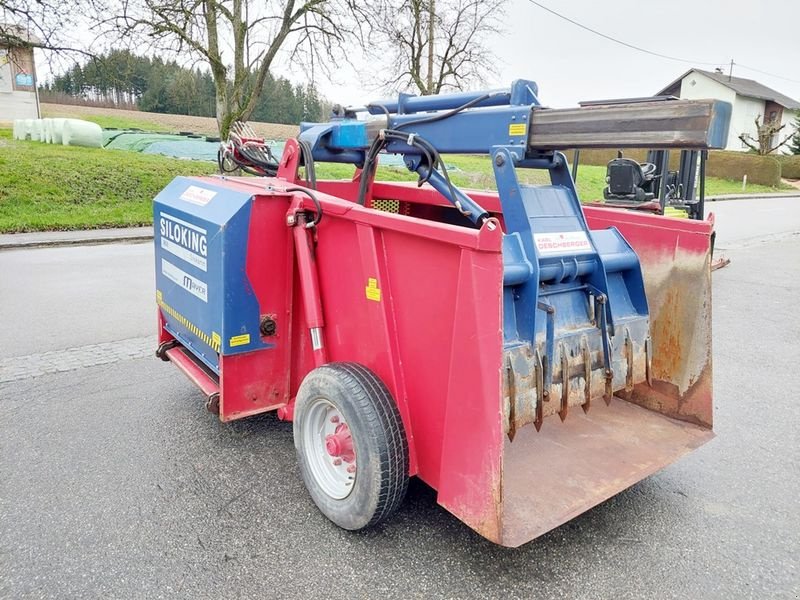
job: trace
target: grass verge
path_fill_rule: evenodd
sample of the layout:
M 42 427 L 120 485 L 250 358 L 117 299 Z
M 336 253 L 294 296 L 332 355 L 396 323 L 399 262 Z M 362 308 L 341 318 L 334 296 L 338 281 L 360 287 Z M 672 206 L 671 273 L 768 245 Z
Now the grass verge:
M 17 232 L 122 227 L 152 224 L 152 198 L 175 176 L 213 174 L 216 170 L 216 164 L 188 161 L 127 151 L 56 146 L 34 142 L 11 141 L 11 130 L 0 130 L 0 232 Z M 495 185 L 489 157 L 475 156 L 448 156 L 446 160 L 454 184 L 465 188 L 492 189 Z M 579 195 L 584 201 L 600 199 L 605 182 L 605 167 L 585 165 L 580 167 L 577 184 Z M 740 182 L 709 178 L 707 182 L 707 195 L 741 193 Z M 317 168 L 318 178 L 351 178 L 353 166 L 320 163 Z M 390 181 L 414 181 L 417 176 L 404 168 L 380 167 L 378 179 Z M 527 183 L 548 183 L 546 172 L 520 169 L 518 173 L 521 181 Z M 747 191 L 752 193 L 777 191 L 767 186 L 748 185 Z M 132 122 L 106 121 L 106 126 L 131 126 Z
M 10 130 L 0 130 L 0 232 L 17 232 L 137 226 L 152 223 L 152 199 L 174 176 L 209 174 L 215 172 L 216 164 L 186 161 L 125 151 L 58 146 L 34 142 L 11 141 Z

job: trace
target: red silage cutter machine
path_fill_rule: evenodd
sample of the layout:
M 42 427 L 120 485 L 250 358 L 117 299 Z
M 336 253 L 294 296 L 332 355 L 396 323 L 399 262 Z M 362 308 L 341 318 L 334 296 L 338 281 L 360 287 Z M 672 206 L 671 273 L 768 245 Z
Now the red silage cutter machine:
M 518 546 L 565 522 L 664 467 L 712 438 L 710 256 L 711 223 L 580 205 L 560 147 L 716 147 L 725 139 L 730 106 L 710 100 L 599 106 L 565 112 L 540 108 L 534 83 L 519 80 L 505 91 L 401 98 L 339 113 L 330 123 L 302 124 L 299 139 L 287 141 L 275 177 L 177 178 L 155 199 L 157 295 L 159 310 L 159 356 L 174 363 L 205 393 L 208 408 L 224 422 L 272 410 L 293 423 L 300 472 L 315 504 L 335 523 L 353 531 L 385 521 L 403 500 L 409 477 L 417 476 L 437 491 L 437 502 L 483 536 L 501 545 Z M 441 153 L 487 154 L 492 163 L 499 192 L 461 191 L 450 181 Z M 387 153 L 401 154 L 420 184 L 374 181 L 376 162 Z M 316 181 L 314 162 L 350 163 L 356 167 L 352 181 Z M 548 170 L 551 185 L 520 185 L 516 173 L 522 167 Z

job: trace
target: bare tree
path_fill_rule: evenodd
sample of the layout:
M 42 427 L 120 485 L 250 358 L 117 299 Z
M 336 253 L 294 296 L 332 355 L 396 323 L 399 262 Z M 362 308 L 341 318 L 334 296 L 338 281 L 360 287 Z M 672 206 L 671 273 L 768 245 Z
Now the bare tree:
M 343 56 L 344 45 L 360 39 L 361 11 L 358 0 L 119 0 L 118 7 L 104 23 L 111 35 L 143 42 L 149 41 L 154 49 L 205 62 L 214 76 L 217 120 L 221 136 L 226 136 L 233 121 L 248 119 L 255 108 L 268 74 L 281 52 L 297 65 L 305 61 L 329 63 L 334 59 Z
M 382 78 L 384 87 L 412 90 L 424 95 L 435 94 L 447 89 L 462 89 L 486 79 L 487 74 L 494 71 L 495 62 L 490 43 L 493 36 L 501 34 L 499 26 L 505 0 L 384 0 L 375 4 L 375 29 L 379 36 L 373 57 L 380 65 L 388 64 L 396 67 L 389 76 Z
M 793 129 L 782 141 L 780 132 L 785 129 L 786 124 L 780 125 L 779 121 L 773 120 L 766 121 L 762 124 L 759 117 L 755 117 L 756 133 L 755 137 L 748 133 L 739 134 L 739 138 L 747 147 L 761 155 L 767 155 L 780 148 L 792 140 L 795 132 Z
M 49 56 L 69 57 L 76 60 L 80 55 L 91 56 L 84 40 L 79 39 L 79 31 L 86 31 L 85 18 L 87 12 L 97 10 L 101 0 L 0 0 L 0 46 L 15 48 L 39 48 L 49 51 Z

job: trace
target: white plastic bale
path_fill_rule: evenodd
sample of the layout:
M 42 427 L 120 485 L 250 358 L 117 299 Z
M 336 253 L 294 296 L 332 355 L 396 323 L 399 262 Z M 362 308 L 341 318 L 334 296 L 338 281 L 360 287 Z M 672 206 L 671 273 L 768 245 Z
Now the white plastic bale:
M 42 136 L 41 140 L 45 143 L 52 143 L 52 119 L 48 118 L 44 118 L 42 121 Z
M 13 122 L 12 140 L 18 140 L 19 138 L 19 133 L 21 122 L 20 124 L 21 119 L 15 119 Z
M 94 147 L 102 147 L 102 128 L 97 124 L 77 119 L 66 119 L 63 125 L 62 136 L 62 141 L 63 145 L 71 146 Z
M 31 141 L 41 141 L 42 133 L 42 124 L 41 119 L 33 119 L 31 123 L 30 136 Z
M 24 119 L 22 125 L 20 132 L 20 140 L 26 140 L 30 139 L 32 129 L 32 125 L 33 119 Z
M 63 129 L 66 118 L 51 118 L 51 143 L 61 145 L 62 143 Z

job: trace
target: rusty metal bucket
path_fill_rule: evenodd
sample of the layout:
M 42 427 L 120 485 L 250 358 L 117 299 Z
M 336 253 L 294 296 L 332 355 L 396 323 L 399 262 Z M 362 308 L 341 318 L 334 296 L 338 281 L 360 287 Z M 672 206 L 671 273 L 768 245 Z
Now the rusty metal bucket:
M 454 459 L 445 452 L 438 502 L 489 540 L 515 548 L 560 525 L 654 473 L 713 438 L 712 430 L 710 245 L 714 221 L 698 222 L 604 208 L 584 209 L 591 229 L 618 228 L 636 251 L 641 262 L 651 315 L 650 330 L 653 348 L 649 383 L 638 383 L 632 391 L 619 393 L 608 402 L 593 402 L 588 411 L 574 410 L 561 422 L 557 398 L 553 398 L 538 431 L 532 424 L 519 428 L 509 437 L 508 414 L 501 415 L 501 432 L 476 433 L 475 444 L 485 444 L 480 450 L 461 452 Z
M 613 398 L 610 404 L 596 403 L 587 414 L 577 411 L 562 423 L 557 416 L 546 419 L 539 433 L 530 427 L 522 428 L 512 443 L 508 440 L 504 446 L 501 515 L 502 527 L 498 543 L 507 546 L 518 546 L 564 523 L 668 465 L 713 437 L 710 429 L 673 419 L 618 398 Z

